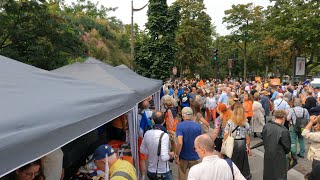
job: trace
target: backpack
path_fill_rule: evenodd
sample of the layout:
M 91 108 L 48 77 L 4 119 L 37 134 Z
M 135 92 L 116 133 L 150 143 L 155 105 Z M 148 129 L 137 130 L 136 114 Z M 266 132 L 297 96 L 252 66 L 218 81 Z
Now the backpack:
M 172 107 L 173 108 L 169 108 L 171 112 L 174 119 L 173 123 L 171 125 L 170 122 L 169 116 L 168 109 L 166 110 L 164 114 L 165 116 L 165 125 L 167 126 L 165 126 L 168 131 L 174 131 L 175 133 L 177 125 L 179 121 L 177 116 L 177 112 L 176 108 Z
M 303 116 L 301 117 L 297 117 L 296 113 L 293 107 L 292 109 L 296 117 L 296 124 L 293 124 L 293 121 L 291 117 L 291 120 L 294 127 L 294 131 L 298 134 L 301 134 L 302 130 L 302 128 L 304 128 L 308 123 L 307 119 L 304 117 L 305 111 L 305 109 L 303 109 Z

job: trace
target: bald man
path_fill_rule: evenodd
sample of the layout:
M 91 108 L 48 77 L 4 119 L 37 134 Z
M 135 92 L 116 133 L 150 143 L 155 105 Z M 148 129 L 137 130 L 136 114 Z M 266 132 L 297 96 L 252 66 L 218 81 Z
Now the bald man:
M 231 170 L 231 165 L 229 166 L 226 160 L 219 158 L 218 154 L 219 153 L 215 151 L 215 145 L 214 143 L 208 134 L 204 134 L 199 136 L 195 139 L 194 146 L 195 150 L 199 156 L 202 161 L 202 162 L 198 164 L 193 166 L 190 170 L 188 176 L 188 180 L 210 180 L 214 179 L 229 180 L 245 180 L 245 178 L 244 177 L 236 166 L 236 165 L 232 163 L 232 168 Z

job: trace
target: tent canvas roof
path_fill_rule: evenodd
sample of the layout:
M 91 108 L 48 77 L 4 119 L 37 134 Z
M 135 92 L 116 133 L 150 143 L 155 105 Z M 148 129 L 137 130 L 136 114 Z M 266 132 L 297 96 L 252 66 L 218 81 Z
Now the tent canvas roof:
M 111 85 L 115 87 L 122 88 L 135 91 L 135 99 L 139 102 L 158 91 L 162 85 L 162 80 L 155 80 L 143 77 L 137 74 L 125 66 L 126 67 L 120 68 L 114 67 L 107 64 L 96 59 L 92 58 L 88 58 L 84 63 L 76 63 L 62 67 L 52 71 L 66 76 L 91 81 L 96 83 L 101 84 Z
M 60 75 L 33 67 L 2 56 L 0 56 L 0 106 L 2 113 L 0 120 L 0 177 L 1 177 L 13 170 L 41 157 L 107 122 L 131 109 L 136 102 L 132 100 L 133 91 L 112 87 L 106 84 L 102 86 L 95 83 L 64 77 Z
M 122 82 L 132 89 L 136 91 L 140 96 L 140 101 L 141 101 L 156 92 L 159 91 L 162 85 L 162 81 L 148 78 L 139 75 L 124 65 L 120 65 L 116 67 L 113 67 L 93 58 L 89 58 L 89 59 L 85 61 L 85 63 L 90 64 L 94 63 L 98 64 L 104 69 L 109 72 Z

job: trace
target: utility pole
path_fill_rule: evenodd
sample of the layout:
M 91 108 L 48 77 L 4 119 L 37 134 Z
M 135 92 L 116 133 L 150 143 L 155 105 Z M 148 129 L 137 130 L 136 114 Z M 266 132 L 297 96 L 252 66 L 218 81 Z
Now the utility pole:
M 133 16 L 135 11 L 139 11 L 145 8 L 149 3 L 149 2 L 144 6 L 142 8 L 136 9 L 133 7 L 133 0 L 131 0 L 131 53 L 132 65 L 131 69 L 133 69 L 134 52 L 134 21 Z

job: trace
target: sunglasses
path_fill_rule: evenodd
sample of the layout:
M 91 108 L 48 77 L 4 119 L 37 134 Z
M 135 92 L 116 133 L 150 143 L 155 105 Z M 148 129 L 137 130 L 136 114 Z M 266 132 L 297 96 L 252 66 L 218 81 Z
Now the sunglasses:
M 38 176 L 40 173 L 41 172 L 31 173 L 27 173 L 23 171 L 23 173 L 27 176 L 31 178 L 34 177 Z

